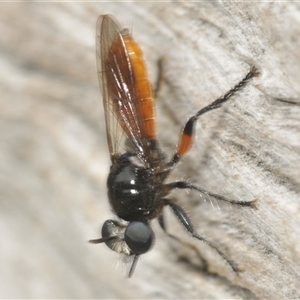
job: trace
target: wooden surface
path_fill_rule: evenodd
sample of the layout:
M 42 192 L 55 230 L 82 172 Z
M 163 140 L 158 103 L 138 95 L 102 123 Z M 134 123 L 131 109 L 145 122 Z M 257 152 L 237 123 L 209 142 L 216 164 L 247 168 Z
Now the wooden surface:
M 244 3 L 226 2 L 177 3 L 0 3 L 0 106 L 0 238 L 0 298 L 130 298 L 151 299 L 155 298 L 208 299 L 299 299 L 300 249 L 300 38 L 300 3 Z M 152 82 L 157 78 L 157 59 L 164 57 L 164 81 L 157 100 L 157 115 L 161 142 L 167 154 L 171 155 L 178 140 L 181 126 L 190 115 L 224 93 L 244 77 L 252 64 L 261 70 L 261 77 L 253 81 L 223 108 L 203 116 L 199 122 L 195 146 L 174 174 L 173 179 L 184 178 L 216 193 L 242 200 L 258 199 L 258 211 L 217 202 L 194 193 L 177 192 L 176 196 L 190 216 L 199 232 L 217 244 L 231 259 L 244 268 L 245 272 L 237 276 L 213 250 L 199 242 L 193 243 L 208 263 L 209 273 L 203 270 L 201 262 L 190 249 L 166 238 L 154 221 L 153 227 L 157 234 L 156 246 L 139 263 L 132 279 L 125 279 L 126 270 L 118 256 L 103 245 L 90 245 L 87 240 L 98 237 L 100 227 L 105 220 L 112 217 L 108 204 L 105 185 L 109 166 L 102 105 L 97 80 L 95 57 L 95 25 L 98 14 L 114 14 L 123 24 L 132 27 L 134 37 L 143 47 Z M 168 227 L 187 241 L 193 242 L 179 225 L 176 219 L 170 215 L 168 219 Z

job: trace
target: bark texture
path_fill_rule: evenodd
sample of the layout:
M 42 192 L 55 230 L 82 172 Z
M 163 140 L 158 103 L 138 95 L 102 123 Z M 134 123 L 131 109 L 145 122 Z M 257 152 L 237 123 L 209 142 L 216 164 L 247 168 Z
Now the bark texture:
M 232 299 L 299 299 L 300 251 L 300 9 L 299 3 L 246 3 L 230 1 L 191 3 L 124 3 L 0 3 L 0 58 L 1 62 L 0 85 L 0 237 L 0 298 L 109 298 Z M 230 259 L 246 270 L 237 276 L 214 250 L 189 238 L 173 216 L 168 215 L 168 228 L 187 242 L 193 243 L 207 263 L 209 272 L 204 269 L 202 262 L 189 247 L 176 243 L 165 236 L 154 221 L 153 227 L 157 234 L 156 246 L 139 263 L 132 279 L 126 279 L 126 268 L 116 254 L 103 245 L 90 245 L 87 240 L 98 237 L 100 224 L 113 216 L 109 209 L 106 193 L 106 179 L 110 163 L 107 151 L 103 111 L 97 79 L 95 56 L 95 25 L 98 15 L 111 13 L 123 24 L 132 28 L 133 35 L 143 48 L 152 82 L 157 78 L 157 61 L 164 56 L 163 79 L 156 105 L 160 141 L 167 154 L 172 156 L 183 124 L 192 114 L 226 92 L 244 77 L 253 64 L 261 70 L 261 76 L 249 83 L 247 87 L 220 109 L 209 113 L 199 120 L 195 145 L 174 173 L 173 180 L 185 178 L 213 192 L 238 200 L 258 199 L 257 210 L 221 203 L 195 193 L 175 192 L 174 196 L 189 214 L 199 232 L 219 246 Z

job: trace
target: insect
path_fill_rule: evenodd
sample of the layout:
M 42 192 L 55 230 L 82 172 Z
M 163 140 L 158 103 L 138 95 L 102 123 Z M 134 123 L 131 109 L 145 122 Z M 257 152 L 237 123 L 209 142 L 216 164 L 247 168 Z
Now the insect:
M 248 74 L 232 89 L 209 105 L 201 109 L 188 120 L 183 128 L 177 148 L 171 160 L 167 161 L 163 152 L 160 148 L 156 136 L 156 124 L 153 95 L 141 49 L 134 40 L 128 29 L 122 29 L 113 16 L 104 14 L 97 19 L 96 46 L 97 65 L 100 88 L 102 92 L 106 126 L 107 140 L 111 161 L 110 171 L 107 181 L 108 197 L 112 209 L 118 220 L 106 220 L 102 228 L 102 238 L 90 240 L 91 243 L 105 243 L 109 248 L 118 253 L 124 254 L 131 262 L 128 277 L 132 276 L 139 258 L 143 254 L 149 251 L 154 246 L 155 236 L 150 224 L 153 219 L 157 219 L 162 229 L 169 235 L 175 237 L 166 231 L 164 212 L 164 207 L 169 207 L 191 236 L 207 244 L 219 253 L 228 263 L 234 271 L 239 271 L 238 267 L 212 242 L 198 234 L 191 221 L 178 202 L 168 198 L 168 194 L 175 189 L 185 189 L 194 190 L 219 200 L 244 206 L 255 207 L 255 199 L 250 201 L 239 201 L 231 200 L 208 191 L 197 185 L 182 181 L 164 183 L 170 173 L 181 159 L 189 150 L 193 143 L 196 122 L 201 115 L 217 108 L 229 100 L 231 96 L 245 86 L 250 79 L 258 75 L 256 68 L 252 67 Z

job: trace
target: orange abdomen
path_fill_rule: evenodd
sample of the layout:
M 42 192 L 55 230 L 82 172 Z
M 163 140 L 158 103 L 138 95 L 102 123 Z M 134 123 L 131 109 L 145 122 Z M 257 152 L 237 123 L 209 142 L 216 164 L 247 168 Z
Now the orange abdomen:
M 127 35 L 123 35 L 124 40 L 131 64 L 132 69 L 136 86 L 137 95 L 140 97 L 134 101 L 137 101 L 136 106 L 139 115 L 139 119 L 142 131 L 142 136 L 147 139 L 155 139 L 156 130 L 155 125 L 155 120 L 154 103 L 151 84 L 148 78 L 147 69 L 142 55 L 143 55 L 141 48 L 139 47 L 130 34 L 125 34 Z

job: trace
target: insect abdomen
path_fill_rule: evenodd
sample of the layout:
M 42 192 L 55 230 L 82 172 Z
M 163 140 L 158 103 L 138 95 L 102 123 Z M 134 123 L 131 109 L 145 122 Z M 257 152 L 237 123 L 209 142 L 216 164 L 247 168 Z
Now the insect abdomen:
M 148 78 L 147 69 L 143 58 L 143 54 L 141 49 L 133 39 L 130 34 L 126 34 L 123 38 L 128 52 L 136 85 L 136 89 L 140 99 L 137 100 L 141 103 L 136 107 L 139 108 L 138 114 L 139 113 L 143 120 L 142 129 L 143 130 L 142 135 L 147 139 L 154 139 L 156 134 L 155 123 L 154 107 L 154 103 L 151 84 Z

